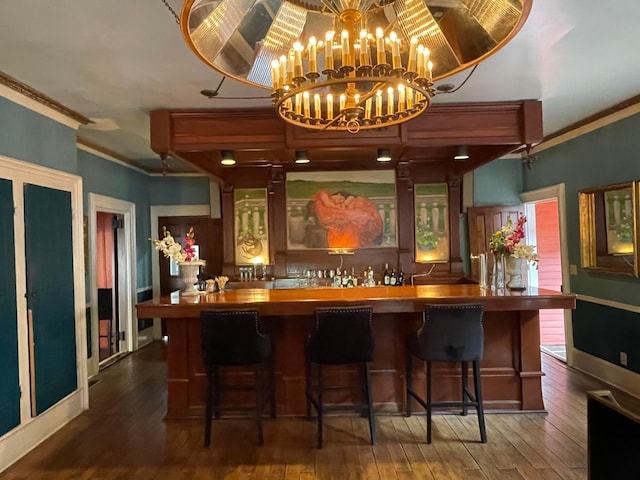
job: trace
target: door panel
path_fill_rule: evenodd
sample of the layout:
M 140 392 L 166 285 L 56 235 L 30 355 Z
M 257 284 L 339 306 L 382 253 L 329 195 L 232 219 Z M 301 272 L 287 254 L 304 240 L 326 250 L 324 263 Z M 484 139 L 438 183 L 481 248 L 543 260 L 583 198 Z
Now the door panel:
M 159 227 L 158 238 L 162 237 L 162 227 L 165 226 L 171 233 L 175 240 L 184 246 L 184 236 L 192 226 L 195 234 L 195 241 L 199 248 L 199 257 L 207 262 L 202 270 L 211 275 L 220 275 L 222 271 L 223 250 L 222 245 L 222 223 L 220 219 L 212 219 L 208 217 L 158 217 L 158 223 Z M 168 295 L 173 291 L 181 289 L 183 285 L 179 275 L 170 275 L 170 261 L 158 251 L 160 257 L 159 266 L 161 295 Z
M 489 237 L 507 223 L 508 216 L 515 223 L 520 214 L 524 214 L 524 208 L 521 204 L 516 206 L 504 206 L 472 207 L 468 209 L 469 238 L 470 244 L 470 254 L 472 258 L 471 264 L 471 278 L 476 281 L 479 281 L 479 268 L 477 260 L 473 260 L 478 254 L 489 252 Z M 492 268 L 492 258 L 489 254 L 488 263 L 489 272 Z
M 25 228 L 27 291 L 27 305 L 33 320 L 33 332 L 32 385 L 36 388 L 32 395 L 35 400 L 35 414 L 41 413 L 77 389 L 76 341 L 75 334 L 73 263 L 72 246 L 72 217 L 70 192 L 33 185 L 24 185 L 25 207 Z
M 4 253 L 0 257 L 0 271 L 4 273 L 0 277 L 0 420 L 0 436 L 17 426 L 20 422 L 20 396 L 18 354 L 15 259 L 14 225 L 14 207 L 12 181 L 0 179 L 0 235 L 0 251 Z

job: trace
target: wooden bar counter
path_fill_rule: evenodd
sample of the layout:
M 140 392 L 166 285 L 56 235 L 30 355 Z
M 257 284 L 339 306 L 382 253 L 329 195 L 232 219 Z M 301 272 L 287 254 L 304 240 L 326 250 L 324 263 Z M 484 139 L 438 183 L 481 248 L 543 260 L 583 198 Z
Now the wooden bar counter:
M 398 413 L 404 409 L 405 336 L 420 327 L 423 308 L 426 303 L 480 303 L 484 306 L 485 351 L 481 369 L 485 408 L 489 410 L 544 411 L 541 384 L 539 309 L 575 309 L 575 295 L 533 288 L 520 292 L 501 291 L 497 293 L 471 284 L 390 287 L 318 288 L 272 290 L 251 288 L 194 296 L 179 296 L 177 292 L 171 296 L 154 299 L 137 305 L 138 318 L 164 318 L 169 339 L 167 348 L 168 376 L 167 419 L 204 416 L 205 371 L 201 361 L 200 328 L 200 311 L 209 308 L 256 308 L 264 317 L 264 330 L 273 337 L 275 348 L 277 403 L 279 415 L 305 415 L 304 376 L 304 341 L 316 306 L 372 305 L 374 311 L 375 357 L 372 365 L 373 395 L 377 412 Z M 434 367 L 434 400 L 459 397 L 459 367 L 444 364 Z M 222 402 L 236 405 L 249 404 L 254 400 L 247 394 L 233 392 L 234 397 L 223 398 Z M 234 371 L 226 374 L 226 381 L 240 385 L 248 383 L 247 371 Z M 348 368 L 337 368 L 328 374 L 347 380 L 356 373 Z M 424 370 L 416 367 L 414 384 L 419 392 L 424 384 Z M 349 401 L 350 397 L 343 392 L 329 399 L 335 403 Z

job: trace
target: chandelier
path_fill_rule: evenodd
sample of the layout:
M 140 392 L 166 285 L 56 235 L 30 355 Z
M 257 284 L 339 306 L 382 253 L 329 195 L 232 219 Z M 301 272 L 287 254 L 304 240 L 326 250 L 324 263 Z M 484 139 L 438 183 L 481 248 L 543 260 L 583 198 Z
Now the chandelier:
M 433 82 L 454 74 L 480 62 L 499 49 L 517 33 L 528 16 L 533 0 L 199 0 L 185 0 L 179 21 L 185 41 L 201 60 L 226 76 L 258 87 L 270 89 L 274 108 L 285 121 L 307 129 L 348 131 L 354 133 L 363 129 L 380 128 L 410 120 L 422 114 L 429 106 L 436 91 Z

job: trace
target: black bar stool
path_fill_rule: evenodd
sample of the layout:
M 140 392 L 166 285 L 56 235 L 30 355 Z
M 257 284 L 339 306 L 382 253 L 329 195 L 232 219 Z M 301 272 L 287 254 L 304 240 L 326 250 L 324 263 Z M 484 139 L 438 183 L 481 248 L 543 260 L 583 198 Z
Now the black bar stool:
M 271 416 L 275 419 L 275 378 L 273 360 L 273 348 L 270 336 L 262 333 L 260 327 L 260 317 L 257 310 L 246 310 L 226 309 L 224 310 L 202 310 L 201 315 L 201 332 L 203 361 L 207 373 L 205 431 L 204 446 L 210 446 L 212 413 L 219 419 L 221 409 L 219 403 L 221 390 L 244 390 L 251 389 L 255 390 L 256 406 L 256 418 L 259 445 L 263 446 L 262 412 L 267 403 L 271 403 Z M 223 385 L 220 380 L 220 368 L 230 366 L 253 366 L 253 386 L 248 387 Z
M 318 449 L 323 447 L 323 414 L 330 409 L 355 408 L 367 411 L 372 445 L 377 444 L 372 400 L 369 364 L 373 359 L 374 345 L 372 322 L 372 309 L 369 305 L 356 307 L 334 307 L 316 308 L 314 326 L 306 341 L 305 347 L 307 416 L 311 417 L 311 405 L 313 405 L 318 415 Z M 352 365 L 357 365 L 362 382 L 357 385 L 325 385 L 322 374 L 322 366 L 327 365 Z M 341 405 L 328 406 L 324 404 L 323 393 L 328 390 L 349 389 L 361 389 L 363 404 L 345 406 Z M 312 378 L 312 367 L 315 367 L 317 375 L 315 384 Z
M 483 322 L 483 309 L 481 304 L 468 304 L 446 305 L 425 305 L 422 328 L 407 337 L 406 350 L 406 415 L 411 416 L 411 397 L 415 398 L 427 411 L 427 443 L 431 443 L 431 420 L 433 407 L 462 407 L 462 415 L 467 415 L 467 407 L 475 407 L 477 411 L 481 442 L 487 442 L 485 425 L 479 363 L 483 356 L 484 341 Z M 432 402 L 432 361 L 443 362 L 461 362 L 462 401 Z M 414 356 L 426 362 L 426 402 L 412 388 L 412 361 Z M 474 395 L 468 389 L 468 362 L 472 362 L 474 386 Z

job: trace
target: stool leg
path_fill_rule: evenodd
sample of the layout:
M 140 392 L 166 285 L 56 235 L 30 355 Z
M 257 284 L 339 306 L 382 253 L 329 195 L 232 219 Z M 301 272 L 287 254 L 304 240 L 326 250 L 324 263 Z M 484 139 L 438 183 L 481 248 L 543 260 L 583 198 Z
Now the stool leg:
M 324 413 L 323 394 L 324 388 L 322 374 L 322 367 L 319 363 L 316 367 L 318 376 L 317 388 L 318 390 L 318 403 L 317 407 L 318 419 L 318 449 L 323 449 L 323 411 Z
M 306 402 L 307 418 L 309 419 L 311 416 L 311 396 L 312 392 L 311 363 L 305 358 L 305 384 Z
M 268 364 L 269 380 L 270 384 L 269 386 L 270 392 L 271 414 L 271 418 L 276 418 L 276 407 L 275 384 L 275 373 L 274 358 L 272 355 L 269 359 Z
M 426 381 L 426 385 L 427 425 L 427 443 L 430 444 L 432 437 L 432 374 L 432 366 L 430 361 L 427 361 L 426 364 L 427 376 Z
M 216 419 L 220 418 L 220 405 L 219 407 L 220 399 L 220 366 L 214 366 L 213 369 L 214 391 L 213 392 L 213 401 L 215 417 Z
M 253 370 L 253 376 L 255 397 L 256 413 L 256 420 L 258 435 L 258 445 L 263 447 L 264 441 L 263 435 L 262 420 L 262 410 L 264 406 L 261 393 L 261 389 L 259 384 L 260 380 L 259 378 L 258 371 L 259 367 L 257 365 Z
M 369 363 L 365 363 L 364 367 L 365 369 L 365 381 L 368 411 L 371 442 L 372 445 L 376 445 L 377 443 L 375 423 L 373 408 L 372 396 L 371 383 Z
M 412 413 L 412 398 L 410 392 L 412 389 L 412 354 L 410 350 L 407 345 L 406 350 L 406 407 L 406 416 L 410 417 Z
M 465 416 L 468 414 L 467 400 L 472 400 L 468 394 L 468 362 L 462 360 L 461 364 L 462 394 L 462 415 Z
M 478 361 L 473 361 L 473 374 L 474 378 L 475 398 L 477 402 L 477 408 L 478 420 L 482 444 L 487 442 L 486 430 L 484 418 L 484 413 L 482 391 L 480 374 L 479 363 Z
M 206 447 L 210 445 L 211 435 L 212 409 L 213 396 L 212 398 L 213 380 L 212 371 L 211 367 L 207 367 L 206 388 L 206 401 L 205 424 L 205 431 L 204 446 Z

